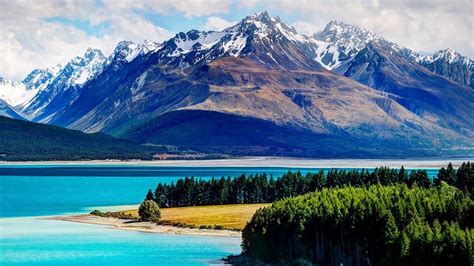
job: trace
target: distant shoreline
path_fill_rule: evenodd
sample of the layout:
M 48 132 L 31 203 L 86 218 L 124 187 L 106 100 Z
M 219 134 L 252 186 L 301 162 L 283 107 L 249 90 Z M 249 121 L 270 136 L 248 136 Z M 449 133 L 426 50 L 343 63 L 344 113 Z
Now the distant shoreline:
M 178 227 L 169 225 L 159 225 L 148 222 L 140 222 L 108 217 L 102 217 L 86 214 L 80 215 L 56 216 L 43 217 L 38 219 L 55 220 L 88 224 L 103 225 L 115 229 L 120 230 L 135 231 L 151 233 L 173 234 L 190 235 L 213 236 L 234 237 L 241 237 L 241 232 L 229 230 L 203 229 L 182 227 Z
M 458 167 L 462 162 L 469 161 L 474 161 L 474 158 L 422 158 L 400 159 L 311 159 L 284 157 L 242 157 L 244 158 L 226 159 L 198 160 L 155 160 L 151 161 L 139 160 L 101 160 L 77 161 L 1 161 L 0 166 L 5 165 L 23 165 L 28 166 L 33 165 L 52 166 L 56 165 L 73 166 L 101 165 L 106 166 L 153 166 L 186 167 L 284 167 L 292 168 L 296 167 L 307 168 L 371 168 L 383 166 L 398 168 L 402 166 L 406 168 L 439 168 L 446 165 L 451 161 L 454 167 Z

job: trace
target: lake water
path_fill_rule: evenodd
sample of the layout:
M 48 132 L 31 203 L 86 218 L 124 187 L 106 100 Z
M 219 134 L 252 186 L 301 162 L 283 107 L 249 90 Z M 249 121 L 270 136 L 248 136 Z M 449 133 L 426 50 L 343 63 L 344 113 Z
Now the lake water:
M 288 168 L 269 167 L 220 167 L 122 166 L 63 166 L 59 165 L 35 166 L 0 165 L 0 265 L 146 265 L 198 265 L 223 264 L 219 260 L 228 254 L 240 254 L 240 239 L 232 237 L 219 237 L 157 234 L 115 230 L 103 226 L 91 225 L 41 219 L 41 216 L 89 212 L 93 207 L 140 204 L 149 188 L 154 189 L 158 182 L 170 182 L 184 176 L 190 176 L 206 178 L 265 172 L 276 177 L 288 171 Z M 320 169 L 300 168 L 301 172 L 316 171 Z M 434 176 L 438 171 L 429 169 L 429 175 Z

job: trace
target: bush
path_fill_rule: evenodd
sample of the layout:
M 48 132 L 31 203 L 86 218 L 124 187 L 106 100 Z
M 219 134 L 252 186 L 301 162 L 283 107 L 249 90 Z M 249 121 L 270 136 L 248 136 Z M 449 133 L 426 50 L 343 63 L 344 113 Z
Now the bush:
M 138 211 L 140 218 L 141 221 L 143 221 L 158 222 L 161 217 L 161 213 L 158 205 L 154 201 L 150 200 L 145 200 L 140 206 Z

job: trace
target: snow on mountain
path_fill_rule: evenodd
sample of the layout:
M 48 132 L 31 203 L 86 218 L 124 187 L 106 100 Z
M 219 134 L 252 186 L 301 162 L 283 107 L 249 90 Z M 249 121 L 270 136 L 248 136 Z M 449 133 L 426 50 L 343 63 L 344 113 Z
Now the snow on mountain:
M 340 73 L 344 71 L 345 64 L 350 60 L 361 50 L 365 48 L 368 43 L 375 43 L 382 46 L 391 48 L 396 51 L 400 51 L 404 49 L 396 44 L 388 41 L 372 32 L 368 30 L 338 21 L 334 20 L 328 23 L 323 30 L 313 35 L 313 39 L 320 41 L 323 48 L 318 53 L 320 59 L 319 62 L 323 64 L 326 68 Z M 337 68 L 343 68 L 341 70 Z
M 345 72 L 350 61 L 363 49 L 370 43 L 382 48 L 396 53 L 412 62 L 418 63 L 433 72 L 448 78 L 462 85 L 474 87 L 474 71 L 473 62 L 470 58 L 463 56 L 451 49 L 447 49 L 439 51 L 429 56 L 424 56 L 408 48 L 402 47 L 395 43 L 389 41 L 368 30 L 337 21 L 330 21 L 323 30 L 313 35 L 314 39 L 320 42 L 318 50 L 316 60 L 328 69 L 341 73 Z
M 94 49 L 89 48 L 84 55 L 84 58 L 78 58 L 72 59 L 77 61 L 73 68 L 76 67 L 75 71 L 71 76 L 69 81 L 70 85 L 82 85 L 98 73 L 101 72 L 102 68 L 104 67 L 105 57 L 100 50 Z
M 427 68 L 431 71 L 438 74 L 446 77 L 462 85 L 468 86 L 474 89 L 474 61 L 468 57 L 464 56 L 453 50 L 448 48 L 448 49 L 438 51 L 432 55 L 418 58 L 417 62 Z
M 324 29 L 324 30 L 317 33 L 313 36 L 317 39 L 337 46 L 343 48 L 343 52 L 350 54 L 356 52 L 364 48 L 368 42 L 385 42 L 385 40 L 381 37 L 368 30 L 364 29 L 358 27 L 334 20 L 328 23 Z
M 98 50 L 89 48 L 84 55 L 73 58 L 66 64 L 43 70 L 34 70 L 21 82 L 13 82 L 1 81 L 0 86 L 0 97 L 27 117 L 36 121 L 47 122 L 51 120 L 58 110 L 66 108 L 82 94 L 82 88 L 92 79 L 108 69 L 119 71 L 128 64 L 155 64 L 158 60 L 169 72 L 188 73 L 202 65 L 224 57 L 246 57 L 271 69 L 277 67 L 285 69 L 305 68 L 313 70 L 322 67 L 343 74 L 356 55 L 370 43 L 397 53 L 413 62 L 417 62 L 433 72 L 450 78 L 462 84 L 473 84 L 472 61 L 449 49 L 438 52 L 431 56 L 424 56 L 387 40 L 368 30 L 337 21 L 330 21 L 323 30 L 311 36 L 301 34 L 277 17 L 270 17 L 267 12 L 261 12 L 246 17 L 236 24 L 221 31 L 211 31 L 207 32 L 195 30 L 179 33 L 168 41 L 157 43 L 147 40 L 137 43 L 126 41 L 119 42 L 114 50 L 107 58 Z M 144 72 L 129 86 L 135 100 L 139 99 L 148 93 L 142 90 L 143 84 L 152 76 Z M 306 57 L 312 58 L 313 62 L 308 61 Z
M 119 42 L 113 52 L 108 58 L 108 64 L 115 62 L 115 63 L 120 62 L 132 62 L 137 56 L 147 54 L 155 51 L 159 49 L 161 45 L 157 43 L 147 40 L 143 42 L 136 43 L 129 41 L 123 41 Z
M 61 97 L 66 91 L 76 89 L 80 87 L 96 75 L 101 72 L 107 61 L 107 59 L 100 50 L 90 48 L 85 52 L 84 56 L 76 56 L 63 66 L 59 66 L 49 71 L 49 75 L 44 75 L 43 72 L 39 71 L 44 77 L 43 83 L 39 83 L 39 88 L 40 88 L 34 98 L 29 101 L 27 107 L 22 110 L 22 113 L 27 117 L 36 121 L 38 116 L 45 114 L 45 108 L 57 97 Z M 29 86 L 35 86 L 38 82 L 38 78 L 29 78 L 29 75 L 25 80 Z
M 171 39 L 165 42 L 162 49 L 158 51 L 159 59 L 167 61 L 170 66 L 175 66 L 176 71 L 184 71 L 193 66 L 210 62 L 218 58 L 229 56 L 236 57 L 244 57 L 249 56 L 254 60 L 264 64 L 271 68 L 279 65 L 280 67 L 300 64 L 299 59 L 294 57 L 292 53 L 300 47 L 311 57 L 316 58 L 316 51 L 320 45 L 318 41 L 298 33 L 295 29 L 285 23 L 278 17 L 270 17 L 267 12 L 261 12 L 246 17 L 236 24 L 225 29 L 219 32 L 214 31 L 206 32 L 195 30 L 188 31 L 187 33 L 181 32 Z
M 7 103 L 11 106 L 22 106 L 36 95 L 36 90 L 28 90 L 24 83 L 20 82 L 14 82 L 9 80 L 5 80 L 2 78 L 0 78 L 0 99 Z
M 447 49 L 438 51 L 432 55 L 422 57 L 420 61 L 426 62 L 427 63 L 431 63 L 439 60 L 443 60 L 451 64 L 456 63 L 468 66 L 468 67 L 472 67 L 473 63 L 473 60 L 460 54 L 452 49 L 448 48 Z
M 36 95 L 40 91 L 46 88 L 55 75 L 60 71 L 61 65 L 56 66 L 51 68 L 43 69 L 36 69 L 31 72 L 22 82 L 6 80 L 0 77 L 0 98 L 14 108 L 20 111 L 25 108 L 28 104 Z
M 17 119 L 24 120 L 24 118 L 10 105 L 2 99 L 0 99 L 0 116 L 2 116 Z

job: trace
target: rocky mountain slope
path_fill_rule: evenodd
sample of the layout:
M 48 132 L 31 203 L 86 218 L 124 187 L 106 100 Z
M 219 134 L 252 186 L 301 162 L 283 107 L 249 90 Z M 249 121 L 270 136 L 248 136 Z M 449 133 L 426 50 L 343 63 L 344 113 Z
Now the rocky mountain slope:
M 4 101 L 5 100 L 0 99 L 0 116 L 22 120 L 24 120 L 23 116 L 18 113 L 14 108 Z
M 369 43 L 364 49 L 360 51 L 348 65 L 347 70 L 343 73 L 344 75 L 381 91 L 390 93 L 397 96 L 395 100 L 407 109 L 421 117 L 439 125 L 445 128 L 450 128 L 467 136 L 472 136 L 473 122 L 471 111 L 474 106 L 474 95 L 471 88 L 466 87 L 459 85 L 454 82 L 433 73 L 421 66 L 408 60 L 404 57 L 390 50 L 373 43 Z

